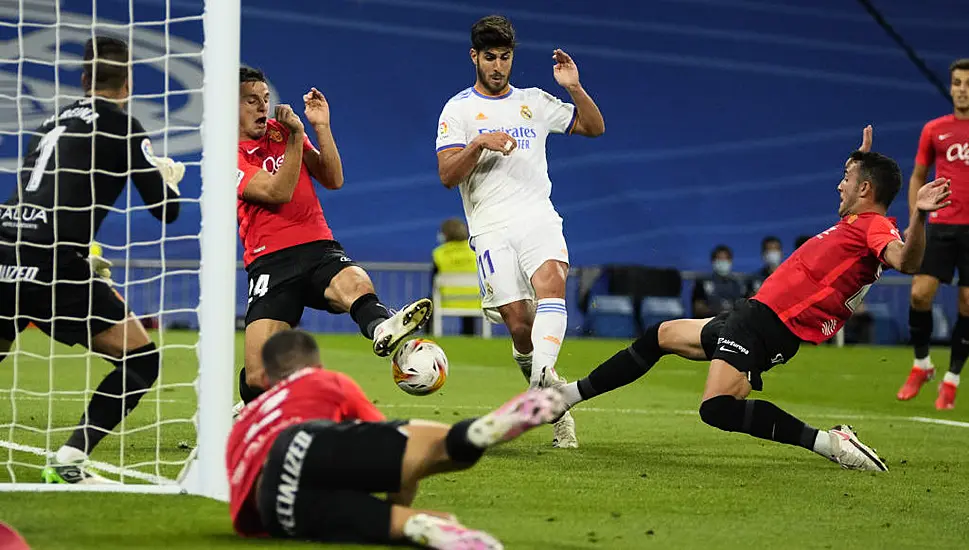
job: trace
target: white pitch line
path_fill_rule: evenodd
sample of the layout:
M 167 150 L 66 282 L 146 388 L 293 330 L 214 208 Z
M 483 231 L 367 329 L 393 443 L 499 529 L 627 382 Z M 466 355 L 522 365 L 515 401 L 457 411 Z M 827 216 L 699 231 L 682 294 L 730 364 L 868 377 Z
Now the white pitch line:
M 923 417 L 911 417 L 907 420 L 918 422 L 935 424 L 958 427 L 969 428 L 969 422 L 956 421 L 952 420 Z
M 18 396 L 14 397 L 9 395 L 9 392 L 4 392 L 0 391 L 0 397 L 10 397 L 10 399 L 20 401 L 45 401 L 68 402 L 87 402 L 91 400 L 89 398 L 71 397 L 51 397 L 29 396 Z M 153 403 L 157 402 L 166 403 L 184 403 L 189 401 L 187 400 L 163 399 L 149 399 L 142 399 L 141 403 Z
M 126 468 L 122 468 L 103 462 L 93 461 L 88 464 L 93 469 L 121 476 L 137 479 L 159 485 L 177 485 L 176 481 L 167 478 L 145 473 L 139 471 Z M 15 451 L 31 453 L 38 456 L 49 458 L 53 457 L 55 453 L 41 448 L 24 445 L 3 440 L 0 440 L 0 447 L 10 449 Z

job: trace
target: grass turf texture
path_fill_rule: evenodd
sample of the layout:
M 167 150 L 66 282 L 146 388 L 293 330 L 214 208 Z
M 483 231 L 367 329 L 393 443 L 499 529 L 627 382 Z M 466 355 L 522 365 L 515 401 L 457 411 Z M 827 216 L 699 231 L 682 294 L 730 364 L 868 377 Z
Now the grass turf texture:
M 550 449 L 551 428 L 540 428 L 488 454 L 474 470 L 431 478 L 423 482 L 416 506 L 453 511 L 465 524 L 493 532 L 511 549 L 646 548 L 747 548 L 753 545 L 782 548 L 957 548 L 969 540 L 966 504 L 969 500 L 969 428 L 912 421 L 913 416 L 969 422 L 967 396 L 956 410 L 938 414 L 932 406 L 937 383 L 931 382 L 914 401 L 899 404 L 893 396 L 910 368 L 910 351 L 902 348 L 805 348 L 793 362 L 765 375 L 765 397 L 819 428 L 847 421 L 888 460 L 889 473 L 848 472 L 809 452 L 703 426 L 695 412 L 707 365 L 666 358 L 640 382 L 579 407 L 575 412 L 581 448 L 569 452 Z M 192 497 L 106 494 L 33 494 L 0 492 L 0 519 L 18 528 L 34 548 L 264 548 L 302 544 L 240 540 L 233 537 L 225 504 Z M 392 384 L 389 362 L 373 356 L 366 341 L 354 335 L 329 335 L 319 338 L 327 366 L 352 374 L 389 417 L 420 417 L 448 422 L 483 413 L 523 389 L 524 382 L 511 359 L 508 340 L 441 339 L 451 361 L 451 376 L 440 393 L 420 398 L 406 395 Z M 19 357 L 16 388 L 35 391 L 68 390 L 95 386 L 108 367 L 92 360 L 90 375 L 83 359 L 34 359 Z M 176 462 L 187 454 L 177 444 L 194 436 L 190 423 L 176 423 L 137 432 L 124 440 L 125 464 L 153 460 L 159 435 L 158 458 Z M 130 419 L 130 428 L 153 423 L 160 411 L 163 419 L 189 418 L 195 407 L 191 388 L 174 388 L 150 393 Z M 574 380 L 622 347 L 626 342 L 570 339 L 559 362 L 560 371 Z M 0 393 L 0 425 L 10 424 L 15 404 L 19 423 L 42 429 L 47 425 L 48 401 L 41 396 Z M 196 366 L 193 349 L 168 349 L 163 382 L 191 382 Z M 69 427 L 80 415 L 83 395 L 61 395 L 50 405 L 54 427 Z M 23 349 L 46 356 L 52 349 L 44 336 L 31 331 L 23 338 Z M 119 439 L 109 436 L 93 458 L 117 463 Z M 44 447 L 46 435 L 16 429 L 12 438 L 19 443 Z M 0 451 L 0 459 L 41 465 L 41 459 L 28 453 Z M 13 387 L 13 361 L 0 362 L 0 389 Z M 164 343 L 191 345 L 198 335 L 166 331 Z M 11 469 L 20 481 L 37 481 L 38 467 L 16 466 Z M 934 353 L 937 365 L 946 364 L 948 352 L 940 349 Z M 67 430 L 50 437 L 55 450 L 68 434 Z M 165 466 L 158 472 L 172 478 L 179 466 Z M 11 468 L 0 468 L 0 482 L 10 481 Z M 11 440 L 10 427 L 3 427 L 0 439 Z M 80 351 L 54 347 L 57 354 Z

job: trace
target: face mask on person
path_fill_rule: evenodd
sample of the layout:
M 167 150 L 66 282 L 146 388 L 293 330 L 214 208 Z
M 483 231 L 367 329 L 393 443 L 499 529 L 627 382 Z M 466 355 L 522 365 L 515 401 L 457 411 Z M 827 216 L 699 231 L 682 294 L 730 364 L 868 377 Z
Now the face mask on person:
M 763 259 L 766 264 L 772 268 L 775 268 L 779 266 L 782 260 L 782 255 L 781 251 L 775 250 L 769 250 L 764 253 Z
M 732 262 L 729 260 L 715 260 L 713 263 L 713 269 L 715 273 L 719 275 L 724 276 L 728 275 L 731 271 L 732 267 Z

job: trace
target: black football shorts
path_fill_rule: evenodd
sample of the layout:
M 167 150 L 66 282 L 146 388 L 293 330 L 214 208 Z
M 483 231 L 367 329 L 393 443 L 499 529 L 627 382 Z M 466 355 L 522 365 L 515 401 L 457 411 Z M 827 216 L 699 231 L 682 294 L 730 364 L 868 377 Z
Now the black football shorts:
M 338 241 L 323 240 L 306 243 L 274 252 L 258 258 L 247 267 L 248 279 L 248 306 L 246 316 L 246 326 L 259 319 L 271 319 L 285 322 L 294 327 L 299 324 L 305 307 L 336 313 L 342 313 L 332 309 L 324 294 L 332 279 L 343 269 L 357 264 L 350 259 Z
M 77 250 L 69 249 L 60 251 L 55 254 L 48 249 L 40 249 L 21 244 L 18 255 L 17 246 L 0 242 L 0 339 L 11 341 L 31 323 L 59 342 L 71 346 L 79 344 L 89 347 L 92 338 L 126 319 L 128 311 L 122 297 L 108 282 L 92 274 L 89 263 Z
M 926 228 L 926 246 L 919 274 L 929 275 L 937 279 L 944 284 L 950 284 L 953 280 L 955 272 L 958 271 L 958 286 L 969 286 L 969 225 L 929 224 Z
M 701 331 L 701 342 L 708 358 L 726 361 L 739 371 L 745 373 L 753 389 L 759 391 L 763 388 L 761 374 L 777 365 L 787 363 L 797 352 L 802 341 L 786 327 L 772 310 L 762 303 L 751 298 L 738 303 L 733 311 L 720 314 L 705 325 Z
M 407 437 L 401 429 L 407 421 L 370 422 L 314 420 L 292 426 L 284 430 L 274 441 L 262 471 L 262 481 L 255 499 L 263 525 L 273 537 L 330 542 L 384 544 L 390 543 L 390 524 L 391 504 L 371 493 L 393 493 L 401 490 L 401 472 Z

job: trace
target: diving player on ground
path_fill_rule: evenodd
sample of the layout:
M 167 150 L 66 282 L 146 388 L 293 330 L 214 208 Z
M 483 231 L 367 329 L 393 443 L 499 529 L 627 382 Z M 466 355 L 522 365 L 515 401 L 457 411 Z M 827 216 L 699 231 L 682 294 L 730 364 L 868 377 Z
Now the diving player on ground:
M 239 232 L 244 248 L 244 260 L 249 280 L 249 303 L 246 315 L 245 365 L 240 374 L 240 395 L 246 404 L 263 391 L 260 349 L 272 334 L 297 326 L 306 307 L 337 313 L 349 312 L 365 337 L 373 340 L 373 351 L 380 356 L 388 356 L 404 338 L 418 329 L 426 322 L 432 306 L 429 299 L 420 299 L 393 315 L 378 299 L 369 276 L 348 257 L 328 226 L 312 182 L 314 178 L 329 190 L 343 187 L 342 165 L 330 128 L 329 107 L 323 95 L 314 88 L 304 96 L 305 114 L 314 129 L 320 145 L 319 151 L 310 143 L 300 119 L 287 104 L 275 106 L 275 120 L 268 118 L 270 95 L 265 75 L 260 71 L 243 66 L 240 71 L 240 100 L 237 192 Z
M 561 218 L 550 201 L 551 183 L 548 174 L 545 144 L 548 134 L 575 134 L 594 137 L 604 134 L 604 120 L 597 106 L 580 84 L 577 66 L 563 50 L 553 51 L 553 75 L 557 83 L 566 89 L 575 105 L 566 103 L 538 88 L 514 88 L 509 82 L 516 45 L 515 32 L 510 22 L 502 16 L 487 16 L 472 25 L 470 54 L 476 70 L 476 83 L 448 100 L 439 118 L 436 146 L 440 179 L 446 188 L 459 187 L 471 237 L 470 243 L 478 258 L 482 306 L 490 321 L 500 316 L 511 334 L 514 358 L 531 387 L 545 386 L 561 381 L 554 368 L 567 328 L 565 292 L 569 260 Z M 578 447 L 573 419 L 567 414 L 554 427 L 553 446 L 564 448 Z
M 155 156 L 142 124 L 125 110 L 131 92 L 129 47 L 121 39 L 99 36 L 85 43 L 82 87 L 86 97 L 62 108 L 35 131 L 20 171 L 20 184 L 9 200 L 0 207 L 0 361 L 7 355 L 15 338 L 31 321 L 56 341 L 69 345 L 81 345 L 101 355 L 116 367 L 97 386 L 77 429 L 57 452 L 42 474 L 44 481 L 56 483 L 109 483 L 84 467 L 91 451 L 137 404 L 159 376 L 160 354 L 142 325 L 107 281 L 92 275 L 92 270 L 103 271 L 109 263 L 89 257 L 89 248 L 100 226 L 130 179 L 155 218 L 171 224 L 179 214 L 178 185 L 184 174 L 184 165 L 167 158 Z
M 262 351 L 264 385 L 269 389 L 243 410 L 230 435 L 225 459 L 230 487 L 230 511 L 236 531 L 243 536 L 266 536 L 338 543 L 388 544 L 406 541 L 435 549 L 501 549 L 501 543 L 486 533 L 466 528 L 449 514 L 410 508 L 420 481 L 427 476 L 471 468 L 487 450 L 561 414 L 565 410 L 560 393 L 553 389 L 530 390 L 481 418 L 463 420 L 451 426 L 423 420 L 386 421 L 350 376 L 322 369 L 315 340 L 302 331 L 286 330 L 269 337 Z M 387 493 L 386 500 L 372 493 Z
M 645 335 L 595 369 L 585 378 L 562 388 L 569 406 L 630 383 L 644 375 L 663 355 L 673 353 L 689 359 L 711 361 L 699 413 L 704 422 L 721 430 L 746 433 L 759 438 L 807 448 L 849 469 L 887 470 L 885 463 L 869 448 L 860 442 L 850 427 L 840 425 L 828 431 L 815 429 L 768 401 L 746 399 L 751 390 L 762 390 L 761 373 L 792 359 L 802 342 L 821 343 L 837 333 L 886 266 L 908 274 L 918 271 L 925 246 L 925 216 L 949 205 L 949 181 L 940 178 L 920 188 L 910 222 L 907 241 L 903 243 L 893 222 L 884 215 L 901 186 L 901 174 L 894 160 L 870 151 L 871 129 L 866 127 L 862 148 L 849 156 L 840 185 L 839 222 L 802 245 L 767 278 L 757 293 L 733 311 L 711 319 L 667 321 L 647 328 Z

